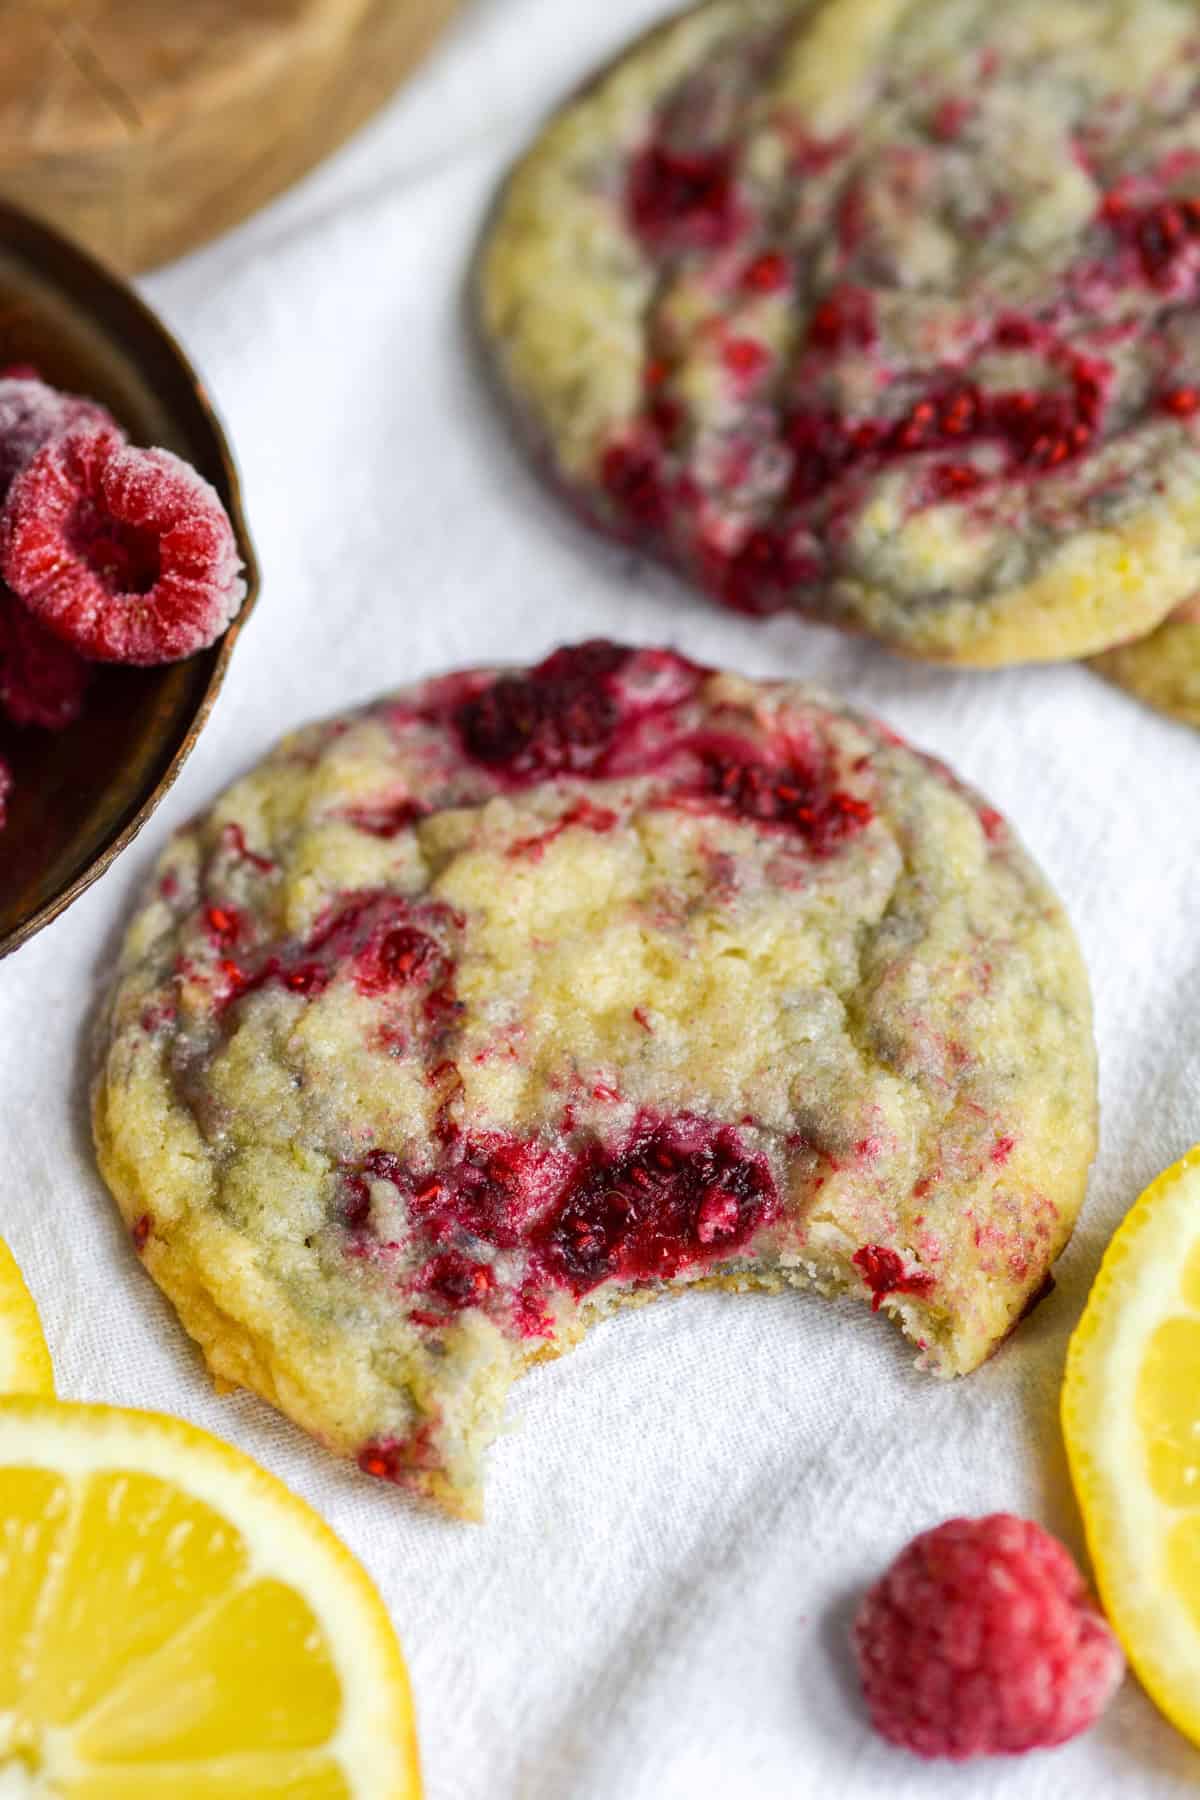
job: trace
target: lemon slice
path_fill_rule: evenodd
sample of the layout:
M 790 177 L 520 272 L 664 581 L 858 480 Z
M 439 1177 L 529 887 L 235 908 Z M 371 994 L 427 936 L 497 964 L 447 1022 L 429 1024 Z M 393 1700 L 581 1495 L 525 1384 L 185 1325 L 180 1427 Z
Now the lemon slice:
M 1140 1197 L 1113 1237 L 1069 1346 L 1062 1400 L 1062 1420 L 1071 1472 L 1105 1609 L 1142 1683 L 1161 1710 L 1187 1736 L 1200 1744 L 1200 1151 L 1198 1147 L 1160 1176 Z
M 19 1268 L 6 1244 L 0 1239 L 0 1394 L 23 1393 L 50 1396 L 54 1393 L 53 1371 L 36 1308 Z
M 0 1401 L 0 1794 L 94 1800 L 367 1800 L 414 1800 L 421 1792 L 406 1667 L 385 1609 L 363 1569 L 320 1519 L 285 1487 L 241 1454 L 181 1421 L 147 1413 L 13 1396 Z

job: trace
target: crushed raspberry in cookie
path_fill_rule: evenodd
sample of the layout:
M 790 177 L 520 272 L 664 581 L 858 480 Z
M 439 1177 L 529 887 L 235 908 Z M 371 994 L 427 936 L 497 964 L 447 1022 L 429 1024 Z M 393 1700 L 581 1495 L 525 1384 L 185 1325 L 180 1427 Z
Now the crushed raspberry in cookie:
M 482 1303 L 494 1286 L 495 1276 L 489 1264 L 469 1259 L 458 1252 L 450 1251 L 436 1256 L 421 1271 L 417 1280 L 418 1288 L 434 1295 L 453 1311 Z
M 52 634 L 8 593 L 0 589 L 0 708 L 14 724 L 60 730 L 79 719 L 91 672 L 87 663 Z
M 617 506 L 622 522 L 637 531 L 653 531 L 665 526 L 670 514 L 670 502 L 665 483 L 658 420 L 652 417 L 644 429 L 635 429 L 605 448 L 601 463 L 600 475 L 603 488 Z
M 14 593 L 57 637 L 91 660 L 147 665 L 178 660 L 212 643 L 235 614 L 245 591 L 234 534 L 215 491 L 190 467 L 168 451 L 130 447 L 111 428 L 77 428 L 43 446 L 14 480 L 0 527 L 0 568 Z
M 525 779 L 536 779 L 562 772 L 579 773 L 591 771 L 607 751 L 618 721 L 618 710 L 608 680 L 628 658 L 628 650 L 598 641 L 557 651 L 525 675 L 502 678 L 460 706 L 455 721 L 466 752 L 481 763 Z
M 869 824 L 873 815 L 870 802 L 831 787 L 828 772 L 794 759 L 775 767 L 748 755 L 745 750 L 724 747 L 705 751 L 703 758 L 707 788 L 714 799 L 731 813 L 760 824 L 782 826 L 805 837 L 814 854 L 822 857 Z
M 628 202 L 631 219 L 638 236 L 659 251 L 695 247 L 713 247 L 728 242 L 736 234 L 737 214 L 732 158 L 723 147 L 712 151 L 678 151 L 665 144 L 651 142 L 634 157 L 629 169 Z
M 404 1196 L 405 1209 L 429 1252 L 456 1241 L 473 1245 L 474 1257 L 439 1252 L 420 1264 L 412 1285 L 418 1294 L 436 1293 L 454 1310 L 484 1303 L 497 1287 L 495 1273 L 480 1251 L 522 1252 L 526 1265 L 518 1301 L 527 1310 L 535 1300 L 539 1336 L 556 1289 L 566 1289 L 578 1300 L 607 1280 L 667 1280 L 739 1252 L 779 1216 L 780 1198 L 766 1158 L 747 1149 L 735 1129 L 688 1115 L 659 1118 L 639 1116 L 621 1145 L 605 1147 L 593 1142 L 576 1154 L 551 1153 L 537 1143 L 498 1133 L 453 1138 L 449 1159 L 434 1168 L 422 1168 L 388 1152 L 374 1151 L 345 1178 L 339 1209 L 348 1229 L 366 1230 L 369 1218 L 369 1181 L 385 1180 Z M 522 1319 L 514 1315 L 516 1329 L 525 1334 Z
M 414 1471 L 436 1468 L 437 1456 L 431 1425 L 424 1424 L 402 1440 L 393 1438 L 373 1439 L 363 1446 L 356 1458 L 359 1468 L 373 1477 L 402 1487 L 419 1485 L 414 1478 Z
M 358 804 L 347 809 L 344 818 L 358 830 L 369 835 L 385 839 L 395 838 L 428 814 L 429 808 L 425 803 L 411 796 L 405 796 L 395 800 L 385 800 L 370 804 Z
M 0 375 L 0 505 L 7 495 L 14 478 L 44 445 L 63 436 L 68 431 L 80 427 L 120 431 L 114 419 L 100 403 L 79 396 L 60 392 L 37 378 L 35 373 L 18 365 Z
M 417 984 L 431 989 L 425 1008 L 429 1016 L 451 1003 L 448 960 L 432 935 L 410 923 L 413 910 L 403 897 L 383 891 L 348 894 L 318 922 L 311 934 L 300 942 L 259 951 L 245 945 L 240 961 L 225 953 L 219 965 L 221 1006 L 232 1005 L 272 983 L 306 999 L 318 999 L 341 972 L 348 972 L 360 994 L 372 997 Z M 230 953 L 245 935 L 245 919 L 231 908 L 209 906 L 204 915 L 205 930 L 217 949 Z M 433 904 L 418 912 L 426 925 L 445 928 L 455 923 L 448 909 Z
M 851 1261 L 860 1271 L 864 1281 L 872 1294 L 872 1311 L 878 1311 L 886 1296 L 894 1293 L 927 1296 L 936 1284 L 934 1278 L 927 1272 L 920 1270 L 906 1270 L 903 1261 L 897 1252 L 886 1246 L 872 1244 L 863 1246 L 852 1256 Z
M 1096 1722 L 1120 1684 L 1124 1670 L 1123 1652 L 1065 1548 L 1037 1524 L 1003 1513 L 976 1519 L 955 1518 L 913 1540 L 862 1601 L 853 1628 L 854 1649 L 873 1725 L 888 1740 L 921 1756 L 964 1760 L 981 1754 L 1013 1754 L 1063 1743 Z
M 577 1297 L 610 1278 L 670 1279 L 686 1267 L 726 1256 L 747 1245 L 757 1231 L 779 1215 L 779 1198 L 766 1158 L 749 1153 L 733 1128 L 714 1129 L 701 1119 L 683 1115 L 666 1120 L 638 1119 L 627 1144 L 614 1154 L 594 1149 L 582 1158 L 555 1210 L 541 1224 L 535 1239 L 538 1261 L 550 1279 L 564 1282 Z

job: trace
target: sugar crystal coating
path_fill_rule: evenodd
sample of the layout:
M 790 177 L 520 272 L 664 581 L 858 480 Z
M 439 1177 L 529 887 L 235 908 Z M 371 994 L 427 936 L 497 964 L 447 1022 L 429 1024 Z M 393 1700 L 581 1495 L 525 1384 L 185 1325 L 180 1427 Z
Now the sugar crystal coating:
M 8 372 L 0 376 L 0 502 L 2 506 L 13 480 L 40 448 L 77 427 L 119 429 L 106 408 L 96 401 L 57 390 L 31 374 Z

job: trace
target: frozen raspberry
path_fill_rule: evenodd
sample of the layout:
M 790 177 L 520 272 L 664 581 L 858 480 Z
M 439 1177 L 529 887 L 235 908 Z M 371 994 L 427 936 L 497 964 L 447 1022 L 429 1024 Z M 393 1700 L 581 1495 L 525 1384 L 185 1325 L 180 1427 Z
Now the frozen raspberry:
M 853 1628 L 853 1641 L 867 1704 L 875 1729 L 890 1741 L 923 1756 L 963 1760 L 979 1754 L 1014 1753 L 1060 1744 L 1096 1722 L 1119 1685 L 1125 1668 L 1122 1651 L 1066 1549 L 1037 1524 L 1003 1513 L 977 1519 L 955 1518 L 914 1538 L 862 1601 Z
M 8 593 L 0 588 L 0 706 L 14 724 L 61 730 L 79 717 L 90 674 L 89 666 L 78 654 L 57 639 Z
M 59 392 L 37 378 L 33 371 L 17 365 L 0 375 L 0 504 L 7 494 L 14 478 L 44 445 L 78 426 L 119 428 L 102 404 L 74 395 Z
M 190 467 L 167 450 L 134 448 L 111 429 L 88 427 L 46 444 L 14 480 L 0 526 L 0 568 L 13 591 L 54 634 L 90 660 L 147 665 L 179 660 L 212 643 L 236 613 L 245 590 L 233 530 L 214 489 Z

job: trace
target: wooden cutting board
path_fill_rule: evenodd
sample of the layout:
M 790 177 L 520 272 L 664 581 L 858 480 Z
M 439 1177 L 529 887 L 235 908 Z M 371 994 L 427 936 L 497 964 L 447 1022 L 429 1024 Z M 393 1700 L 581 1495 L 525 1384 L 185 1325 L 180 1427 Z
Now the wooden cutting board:
M 234 224 L 294 181 L 336 146 L 385 100 L 422 54 L 458 0 L 0 0 L 0 195 L 50 221 L 124 272 L 143 269 L 175 256 Z

